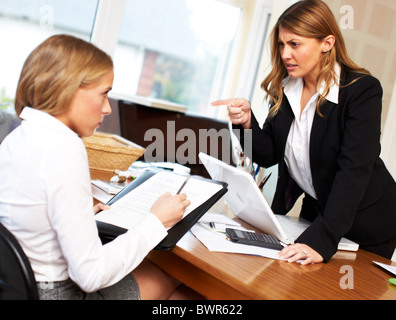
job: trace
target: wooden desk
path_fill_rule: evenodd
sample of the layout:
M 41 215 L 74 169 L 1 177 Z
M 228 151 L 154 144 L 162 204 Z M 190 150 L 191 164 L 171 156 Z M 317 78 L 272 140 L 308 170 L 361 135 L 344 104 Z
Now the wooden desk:
M 381 268 L 373 264 L 372 260 L 396 266 L 395 263 L 360 249 L 357 253 L 345 252 L 338 252 L 329 263 L 305 266 L 259 257 L 238 254 L 218 253 L 211 252 L 205 247 L 189 231 L 172 251 L 152 251 L 148 258 L 167 272 L 209 299 L 218 300 L 226 300 L 230 299 L 241 300 L 245 299 L 252 300 L 373 300 L 396 300 L 396 287 L 391 285 L 387 280 L 393 276 Z M 342 289 L 341 284 L 352 287 L 351 289 Z M 348 282 L 346 277 L 352 280 Z
M 326 264 L 320 264 L 305 266 L 259 257 L 238 254 L 220 253 L 211 252 L 189 232 L 188 232 L 171 251 L 152 251 L 147 257 L 164 270 L 209 299 L 214 300 L 265 300 L 387 300 L 396 300 L 396 287 L 389 284 L 388 279 L 394 276 L 371 262 L 376 261 L 396 266 L 396 263 L 360 249 L 357 253 L 340 251 Z M 105 180 L 109 180 L 112 174 L 107 174 L 92 172 L 93 177 Z M 352 286 L 352 289 L 342 289 L 340 284 Z M 344 277 L 350 277 L 353 282 L 348 282 Z

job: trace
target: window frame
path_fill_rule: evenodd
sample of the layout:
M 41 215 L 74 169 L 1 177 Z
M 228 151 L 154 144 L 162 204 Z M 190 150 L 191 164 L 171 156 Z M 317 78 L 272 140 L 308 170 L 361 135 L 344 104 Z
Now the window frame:
M 257 70 L 263 51 L 264 39 L 266 35 L 266 26 L 269 22 L 269 18 L 272 8 L 274 0 L 216 0 L 218 1 L 239 7 L 242 11 L 241 20 L 237 35 L 231 53 L 230 63 L 227 69 L 224 83 L 218 82 L 214 84 L 213 95 L 212 100 L 239 96 L 243 96 L 249 99 L 253 96 L 254 88 L 256 84 Z M 123 14 L 126 4 L 126 0 L 99 0 L 97 11 L 90 41 L 113 57 L 116 49 L 122 22 Z M 223 109 L 219 108 L 209 109 L 208 117 L 222 119 L 227 119 Z

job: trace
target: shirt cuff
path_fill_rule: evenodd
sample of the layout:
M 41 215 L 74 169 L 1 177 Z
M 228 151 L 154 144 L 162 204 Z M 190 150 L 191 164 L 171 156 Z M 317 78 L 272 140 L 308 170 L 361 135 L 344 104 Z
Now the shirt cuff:
M 136 227 L 139 231 L 141 235 L 145 238 L 146 242 L 150 244 L 153 248 L 166 237 L 167 233 L 168 234 L 166 229 L 156 215 L 149 213 Z

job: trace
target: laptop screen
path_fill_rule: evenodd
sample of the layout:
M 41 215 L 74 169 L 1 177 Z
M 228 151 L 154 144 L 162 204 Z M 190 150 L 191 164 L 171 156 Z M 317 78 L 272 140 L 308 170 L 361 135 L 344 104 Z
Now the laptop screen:
M 224 198 L 231 209 L 236 216 L 257 228 L 262 232 L 276 236 L 281 241 L 285 243 L 290 242 L 280 225 L 268 203 L 259 189 L 253 178 L 249 173 L 229 165 L 217 159 L 200 152 L 199 157 L 213 180 L 222 181 L 228 183 L 228 191 L 224 196 Z

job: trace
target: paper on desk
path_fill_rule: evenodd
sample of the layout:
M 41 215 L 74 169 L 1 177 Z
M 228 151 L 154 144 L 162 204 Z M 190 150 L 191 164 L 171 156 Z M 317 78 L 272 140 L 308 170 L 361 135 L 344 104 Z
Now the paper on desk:
M 374 261 L 372 261 L 376 264 L 388 271 L 394 274 L 395 276 L 396 274 L 396 267 L 381 263 Z
M 111 195 L 115 195 L 116 194 L 122 190 L 124 186 L 120 186 L 114 185 L 110 183 L 100 180 L 91 180 L 92 185 L 93 185 L 103 190 L 109 194 Z
M 246 245 L 234 243 L 226 239 L 226 236 L 214 231 L 207 230 L 209 229 L 204 226 L 207 221 L 238 225 L 236 222 L 222 215 L 216 214 L 212 214 L 208 213 L 195 225 L 191 229 L 192 234 L 199 240 L 207 247 L 209 251 L 217 252 L 236 253 L 243 254 L 260 256 L 280 260 L 277 256 L 278 250 L 274 250 L 260 247 Z
M 110 209 L 101 212 L 96 215 L 95 220 L 121 227 L 126 229 L 130 229 L 140 223 L 150 211 L 156 200 L 162 195 L 169 192 L 175 195 L 182 185 L 184 186 L 182 193 L 186 194 L 191 203 L 185 211 L 183 218 L 221 190 L 222 185 L 210 181 L 192 177 L 186 181 L 186 176 L 179 175 L 168 171 L 161 171 L 128 193 L 123 197 L 112 204 Z
M 96 185 L 92 183 L 91 185 L 92 189 L 92 194 L 95 199 L 102 203 L 106 204 L 114 195 L 111 194 L 101 188 L 97 187 Z
M 217 214 L 209 212 L 208 212 L 200 218 L 199 222 L 201 223 L 205 223 L 210 224 L 208 223 L 213 222 L 220 223 L 230 225 L 235 227 L 239 227 L 241 226 L 237 221 L 233 220 L 226 216 L 222 214 Z

